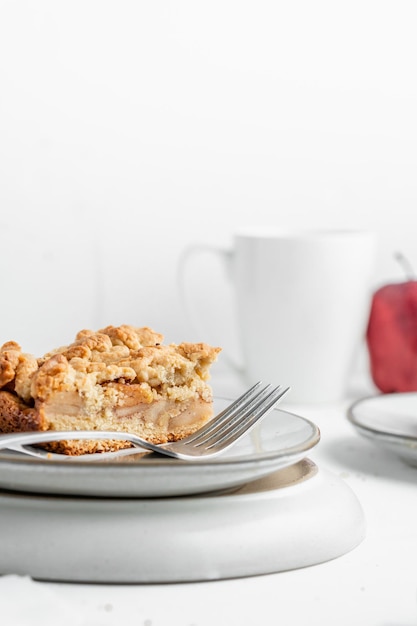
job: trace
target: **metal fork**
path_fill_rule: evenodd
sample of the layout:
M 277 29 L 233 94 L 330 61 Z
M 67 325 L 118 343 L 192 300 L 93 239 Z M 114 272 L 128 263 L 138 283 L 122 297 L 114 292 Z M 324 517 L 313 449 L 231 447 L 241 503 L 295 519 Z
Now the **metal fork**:
M 15 433 L 0 435 L 0 449 L 13 449 L 33 455 L 38 455 L 34 450 L 30 451 L 24 447 L 49 442 L 63 440 L 107 439 L 128 441 L 136 447 L 183 460 L 197 460 L 216 456 L 231 446 L 247 433 L 276 406 L 289 389 L 278 386 L 267 385 L 261 388 L 261 382 L 258 382 L 200 429 L 191 435 L 179 441 L 165 444 L 153 444 L 132 433 L 108 431 L 54 431 Z M 43 450 L 42 457 L 62 457 L 68 459 L 102 458 L 102 454 L 89 454 L 72 457 L 61 455 L 48 455 Z

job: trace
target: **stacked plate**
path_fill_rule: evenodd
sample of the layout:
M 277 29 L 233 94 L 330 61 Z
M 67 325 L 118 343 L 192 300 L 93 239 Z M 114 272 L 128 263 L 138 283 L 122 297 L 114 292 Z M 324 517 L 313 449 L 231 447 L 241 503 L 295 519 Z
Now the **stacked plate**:
M 172 582 L 217 579 L 268 573 L 314 564 L 342 555 L 357 545 L 364 537 L 363 511 L 348 486 L 307 459 L 307 454 L 319 442 L 320 434 L 316 425 L 302 417 L 276 409 L 254 430 L 223 455 L 212 460 L 184 462 L 150 453 L 127 452 L 98 456 L 92 460 L 58 458 L 54 455 L 38 458 L 11 451 L 0 452 L 0 573 L 26 574 L 41 579 L 98 582 Z M 219 398 L 215 403 L 215 412 L 221 411 L 228 402 Z

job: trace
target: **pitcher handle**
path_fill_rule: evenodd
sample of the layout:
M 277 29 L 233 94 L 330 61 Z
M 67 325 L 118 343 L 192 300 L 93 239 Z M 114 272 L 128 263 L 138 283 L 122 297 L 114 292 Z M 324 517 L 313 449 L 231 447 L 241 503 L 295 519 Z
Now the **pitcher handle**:
M 186 316 L 187 320 L 194 332 L 204 337 L 207 335 L 207 326 L 198 322 L 193 314 L 192 299 L 186 278 L 187 269 L 192 261 L 199 255 L 206 253 L 213 255 L 221 259 L 224 271 L 227 278 L 231 281 L 232 275 L 233 251 L 212 246 L 200 244 L 186 247 L 180 255 L 177 268 L 177 282 L 182 306 Z M 244 373 L 244 367 L 232 358 L 227 352 L 223 352 L 222 357 L 235 372 L 241 377 Z

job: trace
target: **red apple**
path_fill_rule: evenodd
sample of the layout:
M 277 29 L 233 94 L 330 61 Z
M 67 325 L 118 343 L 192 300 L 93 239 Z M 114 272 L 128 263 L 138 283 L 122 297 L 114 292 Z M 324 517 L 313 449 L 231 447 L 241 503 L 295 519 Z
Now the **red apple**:
M 366 337 L 370 361 L 370 366 L 372 378 L 378 389 L 384 393 L 413 391 L 417 389 L 417 280 L 411 277 L 406 281 L 383 286 L 374 293 L 372 301 Z M 405 265 L 405 259 L 397 254 L 398 259 Z

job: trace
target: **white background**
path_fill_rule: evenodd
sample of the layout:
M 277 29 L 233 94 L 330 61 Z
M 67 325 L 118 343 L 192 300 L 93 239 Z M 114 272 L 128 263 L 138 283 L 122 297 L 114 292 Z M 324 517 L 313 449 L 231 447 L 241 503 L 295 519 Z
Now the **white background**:
M 0 228 L 2 253 L 1 276 L 0 342 L 14 338 L 28 351 L 40 353 L 71 340 L 78 329 L 121 323 L 152 326 L 172 341 L 195 339 L 183 316 L 176 280 L 177 259 L 184 248 L 198 242 L 228 246 L 238 226 L 276 228 L 286 226 L 371 228 L 378 232 L 379 248 L 374 284 L 404 278 L 392 255 L 400 248 L 417 268 L 416 228 L 417 184 L 416 2 L 403 1 L 295 2 L 230 0 L 192 1 L 124 1 L 74 0 L 70 2 L 0 0 Z M 219 277 L 215 268 L 203 274 L 195 292 L 213 301 Z M 213 341 L 221 341 L 225 323 L 220 315 L 213 328 Z
M 181 0 L 0 0 L 0 210 L 1 266 L 0 343 L 13 338 L 36 355 L 72 339 L 77 329 L 122 323 L 152 326 L 172 342 L 194 338 L 185 319 L 178 294 L 176 267 L 182 249 L 197 242 L 228 246 L 237 227 L 341 227 L 374 229 L 380 238 L 374 285 L 404 277 L 392 254 L 401 249 L 417 269 L 416 222 L 417 196 L 417 2 L 413 1 Z M 321 427 L 323 438 L 315 459 L 348 481 L 362 500 L 368 524 L 368 539 L 351 554 L 324 565 L 279 575 L 201 585 L 103 588 L 62 585 L 47 586 L 24 579 L 2 577 L 3 613 L 8 624 L 55 624 L 57 619 L 79 626 L 131 623 L 152 624 L 207 624 L 256 623 L 263 607 L 267 612 L 266 624 L 275 624 L 284 615 L 287 623 L 393 626 L 416 624 L 415 527 L 415 472 L 358 437 L 349 429 L 344 408 L 328 414 L 306 412 Z M 226 286 L 218 284 L 220 272 L 215 267 L 202 275 L 195 294 L 218 305 L 228 303 Z M 212 321 L 213 342 L 228 337 L 231 321 L 221 312 Z

